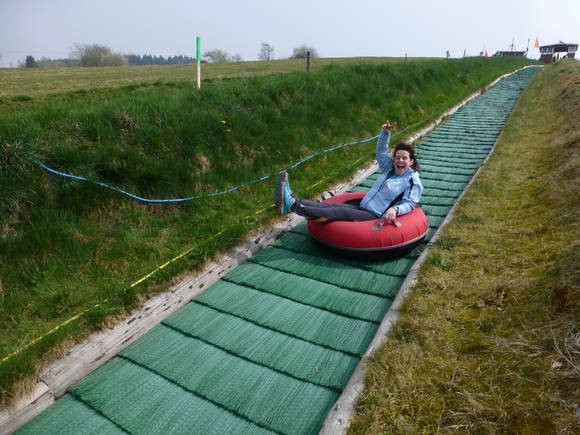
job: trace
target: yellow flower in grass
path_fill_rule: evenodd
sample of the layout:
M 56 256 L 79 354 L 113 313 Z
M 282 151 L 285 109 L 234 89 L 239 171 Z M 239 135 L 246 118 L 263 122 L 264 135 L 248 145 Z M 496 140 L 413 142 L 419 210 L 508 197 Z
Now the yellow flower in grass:
M 232 129 L 228 127 L 228 121 L 224 119 L 225 120 L 221 120 L 221 123 L 226 127 L 225 131 L 228 133 L 231 133 L 232 131 Z

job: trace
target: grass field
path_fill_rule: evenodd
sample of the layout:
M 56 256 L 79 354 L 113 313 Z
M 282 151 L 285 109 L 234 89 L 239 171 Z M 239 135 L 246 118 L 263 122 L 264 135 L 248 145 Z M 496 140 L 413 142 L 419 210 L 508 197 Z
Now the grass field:
M 194 89 L 197 85 L 197 65 L 176 65 L 171 66 L 109 67 L 92 68 L 18 69 L 0 68 L 0 111 L 4 105 L 16 102 L 28 102 L 72 92 L 98 88 L 108 89 L 126 86 L 143 86 L 171 82 L 181 82 Z M 306 71 L 306 61 L 302 59 L 236 62 L 207 63 L 201 64 L 201 86 L 208 84 L 216 80 Z M 310 71 L 315 72 L 334 64 L 348 65 L 353 63 L 360 64 L 382 64 L 386 62 L 399 63 L 405 60 L 400 58 L 331 58 L 311 59 Z M 408 62 L 430 61 L 428 58 L 408 58 Z
M 309 155 L 340 144 L 374 136 L 386 117 L 400 124 L 395 141 L 435 120 L 441 113 L 501 75 L 530 62 L 524 59 L 469 58 L 458 60 L 422 60 L 403 62 L 390 59 L 314 60 L 312 72 L 283 72 L 305 67 L 297 61 L 251 62 L 216 67 L 200 90 L 193 89 L 193 66 L 113 68 L 98 70 L 0 70 L 0 89 L 11 89 L 0 97 L 0 211 L 2 218 L 0 245 L 0 363 L 1 402 L 4 406 L 35 383 L 33 376 L 76 341 L 140 304 L 146 298 L 238 243 L 251 231 L 272 223 L 276 218 L 272 205 L 272 181 L 252 184 L 231 194 L 212 197 L 207 195 L 274 173 Z M 313 196 L 371 161 L 375 144 L 369 143 L 321 156 L 293 170 L 293 186 L 305 195 Z M 92 181 L 112 185 L 141 196 L 157 198 L 178 198 L 199 194 L 201 199 L 172 204 L 143 203 L 97 185 Z M 90 183 L 51 175 L 34 163 L 38 160 L 63 172 L 84 176 Z M 162 270 L 158 267 L 178 257 Z
M 495 151 L 459 204 L 453 220 L 443 233 L 421 269 L 418 282 L 405 301 L 398 323 L 369 364 L 365 390 L 351 428 L 350 433 L 487 433 L 572 434 L 580 431 L 580 291 L 579 211 L 580 196 L 580 67 L 577 61 L 546 66 L 524 93 L 497 144 Z

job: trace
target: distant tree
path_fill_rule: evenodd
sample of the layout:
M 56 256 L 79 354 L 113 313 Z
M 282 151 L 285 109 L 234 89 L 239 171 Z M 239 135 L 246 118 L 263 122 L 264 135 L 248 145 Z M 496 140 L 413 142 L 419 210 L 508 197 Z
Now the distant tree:
M 30 55 L 26 57 L 25 62 L 25 67 L 28 68 L 37 68 L 38 66 L 37 62 L 36 61 L 33 56 Z
M 203 55 L 203 57 L 207 59 L 208 61 L 212 63 L 226 62 L 230 59 L 228 59 L 228 55 L 225 51 L 218 49 L 213 49 L 215 50 L 206 51 Z
M 127 64 L 127 61 L 124 56 L 118 53 L 113 53 L 109 47 L 97 44 L 76 44 L 71 56 L 77 59 L 80 66 L 85 67 L 112 66 L 118 66 Z
M 266 43 L 261 43 L 261 48 L 258 55 L 258 59 L 261 60 L 266 60 L 264 61 L 272 60 L 274 57 L 274 49 L 271 45 Z
M 302 46 L 295 48 L 291 57 L 289 58 L 294 59 L 303 59 L 307 58 L 307 53 L 310 52 L 310 57 L 313 58 L 319 57 L 317 52 L 315 48 L 309 47 L 305 45 L 302 45 Z
M 128 63 L 128 65 L 132 66 L 141 65 L 141 61 L 142 57 L 139 55 L 131 54 L 127 54 L 129 55 L 126 55 Z
M 103 46 L 96 44 L 75 44 L 71 57 L 78 59 L 80 66 L 85 67 L 95 67 L 100 66 L 102 56 L 111 52 L 110 47 Z
M 112 53 L 102 56 L 101 61 L 101 65 L 99 66 L 124 66 L 128 65 L 128 61 L 127 61 L 126 57 L 121 54 L 117 53 Z
M 233 62 L 242 62 L 243 60 L 243 59 L 240 54 L 235 54 L 230 57 L 230 61 Z

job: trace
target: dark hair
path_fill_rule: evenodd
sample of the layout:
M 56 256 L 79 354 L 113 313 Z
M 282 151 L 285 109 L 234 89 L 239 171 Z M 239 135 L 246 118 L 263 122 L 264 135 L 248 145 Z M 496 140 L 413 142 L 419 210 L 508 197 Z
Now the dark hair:
M 407 151 L 409 154 L 410 159 L 414 160 L 413 161 L 411 168 L 417 171 L 421 170 L 419 163 L 416 157 L 414 145 L 402 142 L 395 146 L 393 153 L 393 159 L 396 154 L 397 151 L 402 150 Z

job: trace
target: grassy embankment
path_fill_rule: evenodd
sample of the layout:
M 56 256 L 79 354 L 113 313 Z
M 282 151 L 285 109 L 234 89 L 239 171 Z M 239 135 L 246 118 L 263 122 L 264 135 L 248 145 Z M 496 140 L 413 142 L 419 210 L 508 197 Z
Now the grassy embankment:
M 343 65 L 339 61 L 317 72 L 277 74 L 209 81 L 199 90 L 194 89 L 194 78 L 172 77 L 122 84 L 116 69 L 99 70 L 101 80 L 91 88 L 83 78 L 70 81 L 70 92 L 62 84 L 45 93 L 32 89 L 28 99 L 24 86 L 0 100 L 0 197 L 2 222 L 0 244 L 0 359 L 0 402 L 5 405 L 29 385 L 30 376 L 72 343 L 112 318 L 132 308 L 154 292 L 165 289 L 171 280 L 202 266 L 208 259 L 238 243 L 248 232 L 274 220 L 271 181 L 254 184 L 227 195 L 172 204 L 145 204 L 94 184 L 67 179 L 46 173 L 32 162 L 35 158 L 54 168 L 116 186 L 140 196 L 158 198 L 177 198 L 215 192 L 276 172 L 314 152 L 346 142 L 374 136 L 385 117 L 400 122 L 399 137 L 425 125 L 447 109 L 493 79 L 526 63 L 523 59 L 470 59 L 394 63 L 390 61 Z M 293 185 L 302 195 L 311 196 L 371 161 L 375 144 L 370 143 L 319 156 L 293 172 Z M 132 285 L 167 261 L 187 253 L 139 285 Z M 66 70 L 47 74 L 83 75 L 89 71 Z M 21 73 L 42 78 L 43 71 Z M 127 74 L 140 74 L 141 67 L 127 70 Z
M 573 61 L 547 66 L 524 93 L 500 138 L 494 153 L 460 203 L 453 218 L 424 264 L 417 284 L 406 299 L 398 322 L 380 350 L 374 355 L 368 369 L 366 390 L 359 402 L 351 433 L 578 433 L 580 429 L 580 337 L 579 274 L 580 134 L 580 63 Z
M 4 105 L 9 104 L 35 102 L 61 94 L 98 88 L 105 89 L 113 89 L 128 86 L 158 86 L 165 83 L 179 83 L 190 88 L 196 88 L 197 65 L 176 65 L 174 66 L 158 66 L 99 68 L 15 69 L 0 69 L 0 114 Z M 302 72 L 306 70 L 306 61 L 302 59 L 291 60 L 253 61 L 239 63 L 225 62 L 201 65 L 202 86 L 219 80 L 295 72 Z M 337 59 L 329 58 L 311 59 L 310 72 L 319 71 L 333 64 L 347 65 L 352 64 L 369 64 L 400 63 L 401 58 L 383 58 L 370 57 L 366 58 L 343 58 Z M 409 62 L 431 61 L 427 58 L 409 58 Z

